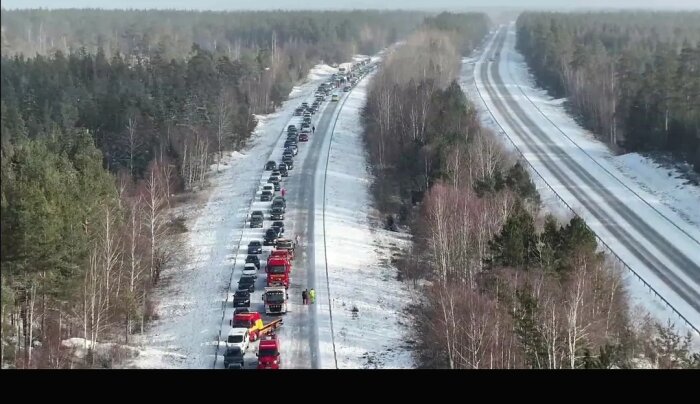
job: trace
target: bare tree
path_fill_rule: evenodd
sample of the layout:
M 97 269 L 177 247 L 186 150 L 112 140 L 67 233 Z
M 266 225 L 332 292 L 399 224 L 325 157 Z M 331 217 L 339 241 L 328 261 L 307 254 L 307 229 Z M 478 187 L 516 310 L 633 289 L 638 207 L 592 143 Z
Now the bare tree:
M 227 140 L 231 135 L 231 111 L 233 102 L 235 98 L 224 88 L 220 93 L 217 101 L 216 120 L 216 128 L 217 150 L 218 154 L 217 163 L 217 172 L 219 169 L 219 163 L 223 156 L 223 149 Z
M 161 268 L 160 255 L 160 245 L 161 239 L 164 235 L 165 225 L 164 215 L 165 199 L 163 195 L 164 188 L 162 179 L 159 174 L 158 162 L 152 162 L 143 183 L 141 195 L 143 199 L 145 207 L 145 213 L 144 217 L 146 225 L 149 242 L 149 270 L 152 282 L 156 282 L 159 276 L 159 272 Z

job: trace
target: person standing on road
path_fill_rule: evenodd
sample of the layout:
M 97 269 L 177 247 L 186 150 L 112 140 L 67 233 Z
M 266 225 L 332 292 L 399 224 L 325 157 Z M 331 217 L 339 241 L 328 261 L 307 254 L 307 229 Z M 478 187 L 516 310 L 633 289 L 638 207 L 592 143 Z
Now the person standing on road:
M 305 291 L 302 291 L 302 297 L 303 305 L 306 305 L 307 303 L 307 298 L 308 300 L 307 294 L 307 290 L 303 290 Z
M 312 126 L 312 133 L 315 133 L 315 126 Z
M 281 194 L 284 199 L 286 192 L 286 188 L 282 188 L 281 190 Z
M 311 304 L 313 304 L 315 301 L 315 291 L 313 288 L 309 291 L 309 295 Z

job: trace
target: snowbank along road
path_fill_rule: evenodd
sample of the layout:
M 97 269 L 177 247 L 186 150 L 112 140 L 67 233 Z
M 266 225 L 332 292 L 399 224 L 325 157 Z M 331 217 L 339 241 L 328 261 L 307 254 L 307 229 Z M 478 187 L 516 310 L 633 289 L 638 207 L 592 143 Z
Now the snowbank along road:
M 285 237 L 291 239 L 300 236 L 290 277 L 288 312 L 283 316 L 284 324 L 277 332 L 280 340 L 281 368 L 336 368 L 329 305 L 322 302 L 328 301 L 328 290 L 325 271 L 325 252 L 322 238 L 318 236 L 322 213 L 324 173 L 328 157 L 328 149 L 334 126 L 348 94 L 337 88 L 333 93 L 341 96 L 338 102 L 332 102 L 330 94 L 312 118 L 315 129 L 308 142 L 298 142 L 299 152 L 294 158 L 294 167 L 280 183 L 286 190 Z M 260 154 L 255 194 L 244 217 L 249 218 L 252 211 L 264 211 L 265 217 L 262 229 L 251 229 L 246 218 L 240 238 L 233 240 L 235 259 L 231 274 L 231 282 L 227 291 L 227 299 L 223 303 L 218 342 L 213 362 L 214 368 L 223 368 L 223 355 L 225 351 L 225 342 L 234 310 L 232 306 L 233 295 L 242 272 L 249 242 L 255 240 L 262 241 L 264 232 L 272 224 L 269 216 L 270 202 L 260 202 L 261 186 L 267 183 L 270 172 L 262 169 L 268 159 L 280 163 L 288 125 L 300 125 L 302 118 L 292 115 L 293 108 L 305 100 L 310 104 L 314 100 L 312 88 L 307 86 L 302 97 L 298 97 L 293 101 L 297 104 L 282 109 L 281 113 L 287 113 L 288 121 L 283 125 L 274 148 L 268 153 Z M 260 257 L 261 265 L 255 287 L 255 292 L 251 294 L 250 310 L 261 313 L 265 323 L 280 317 L 265 316 L 261 293 L 265 286 L 265 261 L 273 247 L 263 247 L 263 253 Z M 255 342 L 245 355 L 245 368 L 255 368 L 257 363 Z M 316 289 L 316 304 L 302 305 L 301 290 Z
M 474 80 L 479 93 L 494 119 L 532 166 L 570 207 L 582 216 L 605 244 L 647 283 L 653 287 L 696 331 L 700 326 L 700 230 L 682 220 L 676 213 L 654 200 L 647 200 L 636 185 L 621 179 L 607 162 L 596 160 L 541 111 L 522 89 L 522 79 L 512 72 L 511 66 L 516 58 L 514 25 L 501 27 L 490 40 L 485 51 L 475 67 Z

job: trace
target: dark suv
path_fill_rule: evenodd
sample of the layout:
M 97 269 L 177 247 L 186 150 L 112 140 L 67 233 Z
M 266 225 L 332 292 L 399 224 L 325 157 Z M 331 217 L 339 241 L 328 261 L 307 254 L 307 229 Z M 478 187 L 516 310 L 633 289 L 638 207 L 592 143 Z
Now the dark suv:
M 294 166 L 292 157 L 283 157 L 283 162 L 286 166 L 287 170 L 293 170 Z
M 257 240 L 253 240 L 255 241 L 251 241 L 248 245 L 247 253 L 250 254 L 262 254 L 262 243 Z
M 264 219 L 257 216 L 252 216 L 250 219 L 250 228 L 262 228 Z
M 263 191 L 262 191 L 260 199 L 260 201 L 270 201 L 272 198 L 272 192 L 267 190 Z
M 275 207 L 271 209 L 271 220 L 284 220 L 284 216 L 285 212 L 284 208 L 280 207 Z
M 276 168 L 276 163 L 273 161 L 268 161 L 265 166 L 265 170 L 268 171 L 277 169 Z
M 274 229 L 278 229 L 278 237 L 282 237 L 284 234 L 284 222 L 282 221 L 274 221 L 272 224 L 272 228 Z
M 286 208 L 286 201 L 284 197 L 278 196 L 274 198 L 273 199 L 271 208 L 277 207 L 281 207 Z
M 234 293 L 233 305 L 234 309 L 236 307 L 250 307 L 250 292 L 246 290 L 238 290 Z
M 232 345 L 227 347 L 224 356 L 224 367 L 227 369 L 243 369 L 245 361 L 244 358 L 245 354 L 239 346 Z
M 262 228 L 263 226 L 264 215 L 262 211 L 253 211 L 251 214 L 250 223 L 250 227 L 253 228 Z
M 264 242 L 263 240 L 264 245 L 274 245 L 278 236 L 277 232 L 273 229 L 269 228 L 271 229 L 267 229 L 264 238 Z
M 255 291 L 255 278 L 252 276 L 248 276 L 244 275 L 239 279 L 238 286 L 238 291 L 242 290 L 246 291 L 246 290 L 252 293 Z
M 282 177 L 288 177 L 288 171 L 286 163 L 282 162 L 279 167 L 280 167 L 280 173 Z

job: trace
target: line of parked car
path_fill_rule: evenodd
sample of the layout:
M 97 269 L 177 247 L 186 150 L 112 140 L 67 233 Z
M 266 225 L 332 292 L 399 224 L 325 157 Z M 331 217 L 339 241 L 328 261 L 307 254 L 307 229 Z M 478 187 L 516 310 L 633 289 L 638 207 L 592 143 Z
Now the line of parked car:
M 270 202 L 269 211 L 254 210 L 248 220 L 249 227 L 264 229 L 266 220 L 272 221 L 270 226 L 264 230 L 262 239 L 250 241 L 247 247 L 247 254 L 243 270 L 233 297 L 234 314 L 227 340 L 227 346 L 224 356 L 224 367 L 243 368 L 245 354 L 251 342 L 258 338 L 262 339 L 258 352 L 258 368 L 279 368 L 279 345 L 273 330 L 281 324 L 276 320 L 264 326 L 259 313 L 251 310 L 251 296 L 254 292 L 258 273 L 263 265 L 267 274 L 266 286 L 263 295 L 266 314 L 275 315 L 286 313 L 288 296 L 286 290 L 290 285 L 291 261 L 294 257 L 295 242 L 285 237 L 286 190 L 283 186 L 284 180 L 294 168 L 294 158 L 298 155 L 300 142 L 308 142 L 315 129 L 312 117 L 316 114 L 329 93 L 319 87 L 311 104 L 304 102 L 294 111 L 294 115 L 302 118 L 287 127 L 287 136 L 284 143 L 284 149 L 280 162 L 272 160 L 265 163 L 264 170 L 271 172 L 267 182 L 261 185 L 260 194 L 260 202 Z M 265 264 L 260 263 L 265 246 L 273 246 L 274 250 L 269 255 Z
M 372 67 L 367 59 L 352 65 L 351 69 L 338 74 L 333 74 L 329 80 L 319 86 L 314 94 L 314 100 L 311 104 L 304 102 L 294 110 L 293 116 L 301 118 L 288 126 L 282 156 L 279 162 L 272 160 L 266 162 L 264 168 L 270 175 L 266 183 L 261 185 L 260 194 L 260 202 L 270 202 L 268 213 L 261 210 L 254 210 L 248 219 L 249 227 L 264 229 L 266 219 L 272 222 L 263 232 L 262 239 L 249 241 L 244 267 L 233 298 L 234 314 L 227 340 L 227 346 L 224 356 L 224 366 L 228 368 L 242 368 L 244 364 L 244 356 L 251 342 L 260 339 L 258 350 L 258 369 L 279 369 L 280 358 L 279 343 L 274 331 L 282 323 L 280 318 L 264 325 L 259 312 L 251 311 L 251 295 L 255 290 L 255 284 L 262 265 L 260 256 L 264 253 L 264 246 L 273 246 L 274 250 L 269 255 L 265 264 L 267 279 L 263 299 L 266 314 L 275 315 L 286 313 L 288 295 L 286 290 L 289 286 L 292 269 L 291 263 L 294 258 L 295 242 L 285 236 L 286 190 L 282 184 L 284 180 L 294 168 L 294 158 L 299 152 L 298 147 L 300 142 L 308 142 L 315 130 L 312 118 L 319 110 L 323 102 L 330 96 L 332 101 L 339 101 L 339 94 L 333 94 L 334 89 L 341 88 L 346 92 L 370 71 Z

